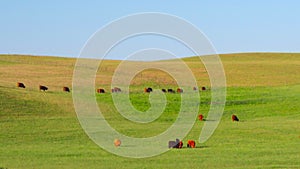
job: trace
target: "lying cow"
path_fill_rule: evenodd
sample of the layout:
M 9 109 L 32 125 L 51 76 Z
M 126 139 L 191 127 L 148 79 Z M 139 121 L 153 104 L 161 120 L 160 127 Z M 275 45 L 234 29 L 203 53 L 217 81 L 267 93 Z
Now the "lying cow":
M 239 121 L 238 117 L 236 115 L 232 115 L 231 119 L 233 120 L 231 121 Z
M 170 148 L 182 148 L 183 144 L 183 142 L 178 139 L 175 140 L 177 141 L 169 141 L 168 146 Z
M 48 87 L 40 85 L 39 86 L 39 90 L 45 91 L 48 90 Z
M 195 148 L 196 146 L 196 144 L 194 140 L 188 140 L 187 145 L 188 148 Z
M 25 88 L 25 85 L 23 83 L 19 82 L 17 83 L 17 87 L 21 88 Z
M 167 92 L 166 89 L 162 89 L 162 92 L 166 93 Z

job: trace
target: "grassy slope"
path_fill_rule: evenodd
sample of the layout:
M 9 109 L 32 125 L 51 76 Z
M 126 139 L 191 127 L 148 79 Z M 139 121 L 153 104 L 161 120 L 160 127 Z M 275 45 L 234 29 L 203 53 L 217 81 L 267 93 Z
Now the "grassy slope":
M 102 150 L 89 140 L 77 121 L 73 106 L 71 94 L 61 92 L 61 86 L 71 86 L 73 66 L 76 60 L 64 58 L 17 56 L 0 56 L 0 167 L 15 168 L 165 168 L 265 168 L 298 168 L 300 164 L 299 126 L 300 77 L 300 54 L 232 54 L 221 56 L 225 68 L 228 85 L 227 105 L 221 122 L 213 137 L 199 148 L 193 149 L 172 150 L 159 156 L 145 159 L 131 159 L 119 157 Z M 104 111 L 105 116 L 116 129 L 128 135 L 139 137 L 154 135 L 168 127 L 176 117 L 176 101 L 180 95 L 167 95 L 172 103 L 162 117 L 154 123 L 143 126 L 128 122 L 119 116 L 111 107 L 111 94 L 97 95 L 100 106 Z M 97 76 L 97 85 L 109 88 L 108 83 L 115 66 L 120 62 L 116 61 L 104 61 Z M 208 85 L 208 80 L 203 65 L 194 62 L 197 58 L 186 58 L 186 62 L 193 69 L 200 85 Z M 161 78 L 168 75 L 150 70 L 143 72 L 143 78 L 136 78 L 133 82 L 133 90 L 138 90 L 156 77 L 152 76 L 158 73 Z M 131 95 L 134 105 L 137 109 L 144 110 L 148 106 L 147 95 L 139 93 L 135 93 Z M 191 138 L 197 140 L 203 123 L 196 121 L 195 126 L 184 141 Z M 204 92 L 201 99 L 201 113 L 206 114 L 209 107 L 209 92 Z M 46 94 L 37 90 L 38 84 L 45 84 L 51 89 Z M 243 122 L 237 123 L 232 123 L 229 116 L 235 112 Z M 22 81 L 29 87 L 25 90 L 15 88 L 16 81 Z M 172 81 L 155 84 L 160 87 L 175 85 Z M 151 126 L 152 130 L 144 131 Z

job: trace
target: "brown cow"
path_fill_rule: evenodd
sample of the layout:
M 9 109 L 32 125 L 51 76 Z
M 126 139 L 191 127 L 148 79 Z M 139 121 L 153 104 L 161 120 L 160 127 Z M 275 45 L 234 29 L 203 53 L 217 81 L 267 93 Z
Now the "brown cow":
M 97 89 L 97 93 L 105 93 L 105 90 L 101 88 L 99 89 Z
M 195 148 L 196 146 L 196 144 L 194 140 L 188 140 L 187 147 L 190 148 Z
M 70 92 L 70 91 L 69 87 L 63 87 L 63 91 L 66 92 Z
M 149 87 L 148 88 L 144 88 L 144 92 L 147 93 L 149 93 L 153 91 L 153 89 Z
M 194 92 L 195 91 L 198 90 L 197 87 L 193 87 Z
M 25 88 L 25 85 L 23 83 L 19 82 L 17 83 L 17 87 L 21 88 Z
M 122 92 L 121 91 L 121 89 L 117 87 L 113 87 L 115 88 L 111 89 L 112 93 Z
M 183 93 L 183 89 L 179 88 L 177 89 L 177 93 Z
M 204 117 L 201 113 L 198 117 L 199 120 L 202 121 L 204 120 Z
M 238 117 L 236 115 L 232 115 L 231 117 L 232 121 L 239 121 Z
M 203 87 L 201 88 L 203 92 L 204 91 L 206 90 L 206 87 Z
M 39 89 L 43 91 L 49 90 L 48 89 L 48 87 L 40 85 L 39 84 Z

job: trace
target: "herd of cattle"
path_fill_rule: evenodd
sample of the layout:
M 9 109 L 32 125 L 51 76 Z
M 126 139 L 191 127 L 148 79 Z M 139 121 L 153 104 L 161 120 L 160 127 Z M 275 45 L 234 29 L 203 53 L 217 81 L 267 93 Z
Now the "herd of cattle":
M 183 93 L 183 89 L 179 88 L 176 89 L 178 90 L 168 89 L 161 89 L 162 92 L 167 93 Z M 117 87 L 115 87 L 111 89 L 111 93 L 117 93 L 121 92 L 121 89 Z M 47 91 L 48 89 L 48 87 L 43 85 L 39 85 L 39 90 L 43 91 Z M 146 88 L 144 88 L 144 92 L 147 93 L 153 92 L 153 89 L 150 87 Z M 97 91 L 95 92 L 100 93 L 106 93 L 105 89 L 101 88 L 99 88 L 95 90 Z M 20 82 L 18 82 L 17 85 L 17 87 L 22 88 L 26 88 L 25 84 Z M 61 89 L 65 92 L 70 92 L 70 88 L 65 86 Z M 201 87 L 202 92 L 203 91 L 207 90 L 206 87 Z M 193 90 L 196 91 L 199 89 L 197 87 L 193 87 Z
M 169 141 L 168 146 L 170 148 L 179 148 L 179 149 L 183 147 L 183 143 L 181 140 L 177 139 L 174 141 Z M 161 89 L 162 92 L 167 93 L 183 93 L 183 89 L 179 88 L 176 91 L 172 89 Z M 196 144 L 194 140 L 188 140 L 187 145 L 188 148 L 195 148 L 196 146 Z M 115 87 L 111 89 L 112 94 L 113 93 L 117 93 L 121 92 L 121 89 L 117 87 Z M 48 90 L 48 87 L 41 85 L 39 85 L 39 90 L 44 91 Z M 144 88 L 144 92 L 147 93 L 153 92 L 153 89 L 150 87 L 146 88 Z M 17 87 L 21 88 L 25 88 L 27 87 L 23 84 L 25 83 L 18 82 L 17 85 Z M 238 117 L 236 115 L 232 115 L 231 117 L 232 121 L 239 121 Z M 204 115 L 200 114 L 198 117 L 199 121 L 205 121 Z M 105 93 L 105 90 L 102 88 L 100 88 L 95 91 L 98 93 Z M 64 87 L 61 89 L 65 92 L 70 92 L 70 91 L 69 87 Z M 201 87 L 202 92 L 203 91 L 207 90 L 206 87 Z M 199 89 L 197 87 L 193 87 L 193 90 L 196 91 Z

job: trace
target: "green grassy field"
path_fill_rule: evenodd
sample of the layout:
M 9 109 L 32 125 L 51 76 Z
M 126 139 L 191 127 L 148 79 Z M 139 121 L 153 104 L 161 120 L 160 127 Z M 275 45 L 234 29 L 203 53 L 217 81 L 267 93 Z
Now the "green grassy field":
M 90 140 L 81 127 L 77 119 L 72 100 L 72 93 L 65 93 L 60 90 L 62 86 L 72 86 L 72 73 L 76 59 L 65 58 L 6 55 L 0 55 L 0 168 L 133 168 L 300 168 L 300 67 L 300 54 L 262 53 L 254 53 L 252 54 L 233 54 L 221 55 L 225 70 L 228 86 L 226 107 L 221 121 L 217 129 L 211 138 L 203 144 L 196 143 L 197 149 L 174 149 L 155 157 L 140 159 L 135 159 L 120 157 L 109 153 L 100 148 Z M 124 119 L 114 108 L 110 93 L 96 95 L 97 101 L 107 120 L 117 131 L 133 137 L 150 137 L 162 132 L 174 122 L 178 113 L 180 98 L 180 94 L 167 94 L 168 103 L 165 111 L 160 118 L 149 124 L 137 124 Z M 130 98 L 135 108 L 144 112 L 149 107 L 148 94 L 143 93 L 143 88 L 150 85 L 159 88 L 176 87 L 174 82 L 166 73 L 150 70 L 142 72 L 143 77 L 137 76 L 132 82 Z M 97 74 L 96 85 L 108 90 L 113 71 L 120 62 L 116 61 L 103 61 Z M 198 58 L 193 57 L 184 59 L 196 76 L 199 86 L 209 86 L 209 80 L 203 65 L 195 62 Z M 201 92 L 200 109 L 199 113 L 206 115 L 210 106 L 210 91 Z M 189 139 L 198 140 L 203 123 L 195 119 L 195 124 L 187 137 L 183 139 L 184 144 Z M 50 91 L 44 92 L 38 91 L 38 84 L 48 85 Z M 236 114 L 241 121 L 237 123 L 231 121 L 231 114 Z M 25 82 L 26 89 L 16 88 L 16 82 Z M 156 79 L 168 79 L 161 81 Z

